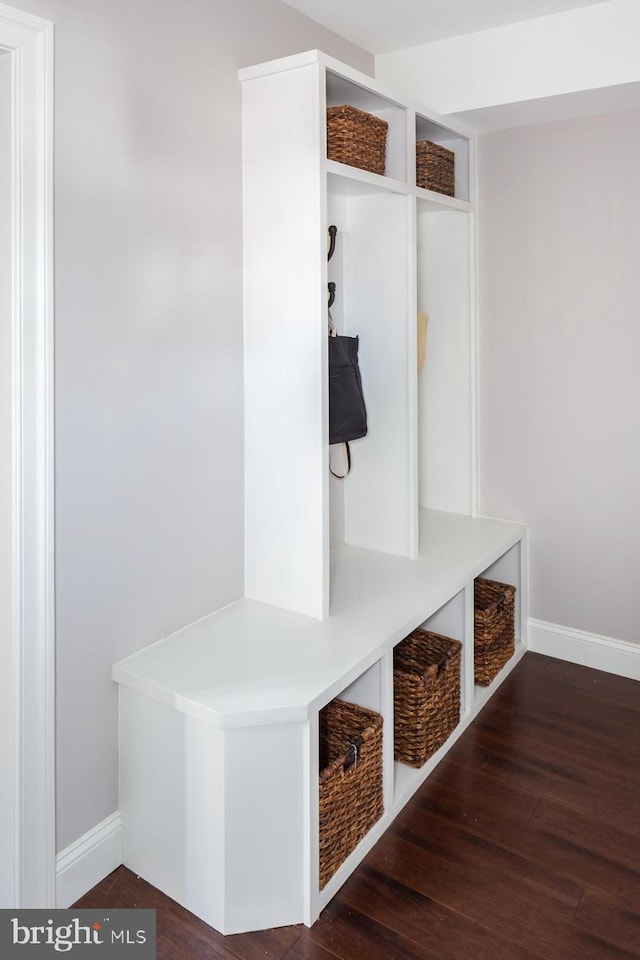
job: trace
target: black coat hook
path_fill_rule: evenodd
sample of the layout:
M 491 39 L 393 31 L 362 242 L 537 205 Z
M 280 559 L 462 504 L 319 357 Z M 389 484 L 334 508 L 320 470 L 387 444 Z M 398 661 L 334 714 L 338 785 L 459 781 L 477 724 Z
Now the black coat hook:
M 329 238 L 330 236 L 330 242 L 328 254 L 328 261 L 330 261 L 335 251 L 336 238 L 337 232 L 337 227 L 334 225 L 330 225 L 328 228 Z

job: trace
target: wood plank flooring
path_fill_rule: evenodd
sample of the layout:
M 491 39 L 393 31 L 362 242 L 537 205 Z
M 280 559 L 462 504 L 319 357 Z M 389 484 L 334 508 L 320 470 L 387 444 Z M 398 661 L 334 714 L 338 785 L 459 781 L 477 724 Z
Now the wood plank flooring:
M 640 960 L 640 683 L 528 653 L 468 730 L 402 812 L 310 930 L 302 926 L 224 937 L 122 866 L 76 903 L 76 907 L 147 907 L 157 909 L 158 960 L 364 960 Z

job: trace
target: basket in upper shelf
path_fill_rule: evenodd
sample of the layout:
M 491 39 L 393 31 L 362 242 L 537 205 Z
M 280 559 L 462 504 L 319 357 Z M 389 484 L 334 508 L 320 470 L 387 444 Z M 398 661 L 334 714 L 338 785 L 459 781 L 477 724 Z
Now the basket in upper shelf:
M 319 888 L 323 888 L 338 868 L 383 813 L 382 770 L 382 718 L 378 713 L 336 698 L 319 711 L 320 774 L 319 779 Z
M 454 197 L 455 185 L 455 154 L 451 150 L 427 140 L 421 140 L 416 143 L 416 186 Z
M 394 749 L 395 759 L 410 766 L 419 767 L 445 742 L 459 723 L 460 709 L 460 670 L 462 645 L 459 641 L 417 628 L 395 647 L 393 676 L 394 690 Z
M 480 578 L 476 578 L 474 585 L 474 677 L 476 684 L 487 686 L 513 655 L 515 648 L 515 587 L 501 582 Z
M 388 123 L 378 117 L 348 105 L 327 107 L 327 158 L 336 161 L 381 175 L 385 174 L 386 142 Z

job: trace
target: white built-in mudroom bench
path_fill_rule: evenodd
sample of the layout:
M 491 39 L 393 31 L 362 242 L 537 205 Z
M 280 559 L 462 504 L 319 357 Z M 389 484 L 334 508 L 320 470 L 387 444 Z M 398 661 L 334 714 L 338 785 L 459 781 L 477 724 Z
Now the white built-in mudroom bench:
M 125 864 L 224 934 L 313 921 L 516 663 L 526 648 L 527 534 L 523 524 L 476 516 L 476 336 L 473 142 L 469 132 L 395 99 L 369 78 L 315 51 L 242 70 L 243 110 L 245 356 L 245 597 L 120 661 L 112 670 L 119 687 L 120 800 Z M 382 715 L 382 814 L 321 889 L 319 879 L 319 714 L 336 697 Z M 394 760 L 393 648 L 418 625 L 461 642 L 460 722 L 444 745 L 419 769 Z M 353 468 L 344 481 L 329 474 L 327 358 L 327 282 L 337 284 L 332 316 L 340 332 L 360 337 L 360 364 L 368 418 L 368 436 L 351 444 Z M 488 686 L 474 685 L 474 581 L 479 575 L 515 586 L 515 653 Z M 326 158 L 326 106 L 348 104 L 388 121 L 384 176 Z M 452 197 L 415 185 L 416 139 L 444 145 L 455 154 L 455 189 Z M 425 364 L 418 372 L 416 322 L 418 310 L 428 315 Z M 335 257 L 327 264 L 328 225 L 338 226 Z

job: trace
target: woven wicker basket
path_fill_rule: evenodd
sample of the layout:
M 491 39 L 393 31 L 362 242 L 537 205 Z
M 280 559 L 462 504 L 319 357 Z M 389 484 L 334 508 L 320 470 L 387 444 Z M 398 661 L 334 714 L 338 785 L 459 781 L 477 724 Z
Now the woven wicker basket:
M 425 140 L 416 142 L 416 180 L 417 186 L 450 196 L 454 196 L 455 174 L 455 156 L 453 152 L 437 144 Z
M 373 711 L 336 699 L 319 712 L 320 762 L 319 791 L 319 885 L 321 890 L 338 868 L 383 813 L 382 776 L 382 717 Z
M 461 643 L 448 637 L 417 629 L 394 648 L 394 747 L 395 759 L 413 767 L 420 767 L 448 738 L 459 722 L 460 708 L 460 679 Z
M 500 582 L 479 578 L 474 583 L 474 678 L 476 683 L 485 686 L 490 683 L 514 653 L 514 617 L 516 588 Z
M 385 171 L 386 138 L 388 126 L 387 122 L 375 116 L 348 105 L 327 107 L 327 155 L 329 159 L 382 175 Z

